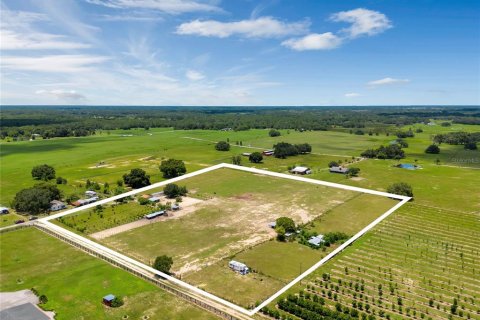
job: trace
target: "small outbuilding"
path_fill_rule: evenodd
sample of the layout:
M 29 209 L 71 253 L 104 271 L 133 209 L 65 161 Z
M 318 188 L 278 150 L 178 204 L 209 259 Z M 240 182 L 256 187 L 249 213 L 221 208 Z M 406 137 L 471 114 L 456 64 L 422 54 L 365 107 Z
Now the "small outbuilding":
M 274 151 L 272 150 L 265 150 L 261 153 L 265 156 L 270 156 L 274 155 Z
M 294 168 L 289 171 L 294 174 L 298 174 L 302 175 L 311 174 L 312 172 L 310 168 L 302 166 L 298 166 Z
M 97 193 L 95 191 L 91 190 L 87 190 L 86 192 L 85 190 L 85 196 L 88 197 L 93 197 L 97 196 Z
M 103 304 L 108 305 L 106 306 L 111 306 L 112 303 L 116 297 L 113 294 L 109 294 L 103 297 Z
M 6 207 L 0 207 L 0 214 L 7 214 L 9 213 L 9 209 Z
M 248 152 L 244 152 L 243 154 L 242 152 L 242 156 L 249 156 L 252 154 Z
M 249 273 L 249 268 L 243 263 L 236 261 L 233 260 L 229 262 L 229 267 L 233 270 L 243 275 L 245 275 Z
M 314 236 L 309 239 L 308 242 L 309 243 L 312 245 L 317 246 L 317 247 L 321 245 L 324 241 L 324 236 L 322 235 L 317 235 L 319 236 Z
M 276 224 L 275 220 L 274 222 L 270 222 L 268 225 L 270 228 L 275 229 L 276 225 Z
M 173 204 L 171 207 L 171 209 L 175 211 L 180 210 L 180 206 L 177 204 Z
M 157 196 L 153 196 L 149 198 L 148 197 L 148 201 L 155 203 L 160 201 L 161 199 L 161 198 Z
M 344 174 L 348 173 L 349 169 L 345 167 L 341 166 L 334 166 L 330 167 L 329 171 L 332 173 L 339 173 Z
M 50 211 L 58 211 L 66 208 L 66 204 L 58 200 L 54 200 L 50 202 Z

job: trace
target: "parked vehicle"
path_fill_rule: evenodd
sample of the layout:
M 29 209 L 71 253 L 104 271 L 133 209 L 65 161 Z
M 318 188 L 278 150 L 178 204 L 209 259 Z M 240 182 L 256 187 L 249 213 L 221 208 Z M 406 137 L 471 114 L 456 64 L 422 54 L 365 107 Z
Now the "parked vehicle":
M 25 220 L 17 220 L 16 219 L 15 224 L 20 224 L 25 222 Z

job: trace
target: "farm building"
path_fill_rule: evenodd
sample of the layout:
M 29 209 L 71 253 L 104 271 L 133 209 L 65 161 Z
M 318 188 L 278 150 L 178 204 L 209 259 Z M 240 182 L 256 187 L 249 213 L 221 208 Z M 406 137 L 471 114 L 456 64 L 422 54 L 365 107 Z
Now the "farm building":
M 109 294 L 103 297 L 103 303 L 108 306 L 112 306 L 111 305 L 113 301 L 116 297 L 112 294 Z
M 249 272 L 249 268 L 244 264 L 233 260 L 229 262 L 229 267 L 233 270 L 243 275 L 248 274 Z
M 302 175 L 311 174 L 312 172 L 310 168 L 302 166 L 298 166 L 289 171 L 294 174 L 298 174 Z
M 317 235 L 319 236 L 314 236 L 309 239 L 308 242 L 309 243 L 315 246 L 320 246 L 320 244 L 324 242 L 323 238 L 325 237 L 322 235 Z
M 86 199 L 81 199 L 76 201 L 71 204 L 76 207 L 77 207 L 89 204 L 99 200 L 99 197 L 95 197 L 97 196 Z
M 9 209 L 6 207 L 0 207 L 0 214 L 7 214 L 9 213 Z
M 57 200 L 54 200 L 50 202 L 50 210 L 52 211 L 56 211 L 61 210 L 66 208 L 66 204 L 62 202 Z
M 272 150 L 265 150 L 261 153 L 266 156 L 270 156 L 274 155 L 274 151 Z
M 155 212 L 145 215 L 145 218 L 149 220 L 164 215 L 166 212 L 163 210 Z
M 87 190 L 86 192 L 85 190 L 85 196 L 88 197 L 93 197 L 97 196 L 97 193 L 96 192 L 91 190 Z
M 333 167 L 329 167 L 331 168 L 329 169 L 331 173 L 339 173 L 344 174 L 348 173 L 349 169 L 345 167 L 339 166 L 331 166 Z
M 151 202 L 154 202 L 155 203 L 160 201 L 160 197 L 156 196 L 153 196 L 147 199 Z

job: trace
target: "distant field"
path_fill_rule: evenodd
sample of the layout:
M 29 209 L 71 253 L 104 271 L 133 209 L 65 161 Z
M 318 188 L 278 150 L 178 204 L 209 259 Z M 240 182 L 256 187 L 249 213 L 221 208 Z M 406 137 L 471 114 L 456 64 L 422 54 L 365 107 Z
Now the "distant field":
M 308 282 L 298 286 L 290 293 L 296 293 L 301 289 L 312 300 L 314 296 L 325 298 L 327 306 L 333 307 L 337 302 L 346 307 L 355 309 L 360 313 L 388 316 L 392 319 L 480 319 L 478 293 L 480 282 L 478 267 L 480 240 L 480 223 L 478 214 L 464 213 L 446 210 L 430 208 L 413 204 L 408 204 L 393 215 L 382 222 L 371 232 L 358 241 L 328 264 L 318 269 Z M 324 278 L 326 273 L 330 278 Z M 457 305 L 453 310 L 452 305 Z
M 44 305 L 45 309 L 55 311 L 59 320 L 105 319 L 136 319 L 179 319 L 216 319 L 213 315 L 171 295 L 156 287 L 126 272 L 78 250 L 60 241 L 33 228 L 10 232 L 0 235 L 1 258 L 0 263 L 0 291 L 5 292 L 34 288 L 41 294 L 45 294 L 49 301 Z M 105 307 L 102 303 L 102 297 L 110 293 L 124 297 L 125 303 L 122 307 L 115 309 Z

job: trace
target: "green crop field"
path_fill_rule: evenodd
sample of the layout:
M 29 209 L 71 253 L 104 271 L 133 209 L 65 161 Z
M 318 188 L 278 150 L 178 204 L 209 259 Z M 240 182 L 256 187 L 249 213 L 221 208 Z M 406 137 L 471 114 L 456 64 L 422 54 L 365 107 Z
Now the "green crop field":
M 337 304 L 354 309 L 359 313 L 396 319 L 480 319 L 480 303 L 478 292 L 480 281 L 478 265 L 480 260 L 480 223 L 478 214 L 431 208 L 409 203 L 384 221 L 350 248 L 338 256 L 330 263 L 318 269 L 305 285 L 296 287 L 292 292 L 298 292 L 301 288 L 301 296 L 314 303 L 322 298 L 326 305 L 333 307 Z
M 55 310 L 57 320 L 104 319 L 142 319 L 146 317 L 150 319 L 216 319 L 211 314 L 196 307 L 126 272 L 78 250 L 60 241 L 33 228 L 4 233 L 0 235 L 1 258 L 0 263 L 0 292 L 7 292 L 35 288 L 39 293 L 47 296 L 48 302 L 41 306 L 48 310 Z M 111 293 L 123 297 L 125 302 L 123 306 L 115 309 L 106 307 L 102 304 L 102 297 Z

